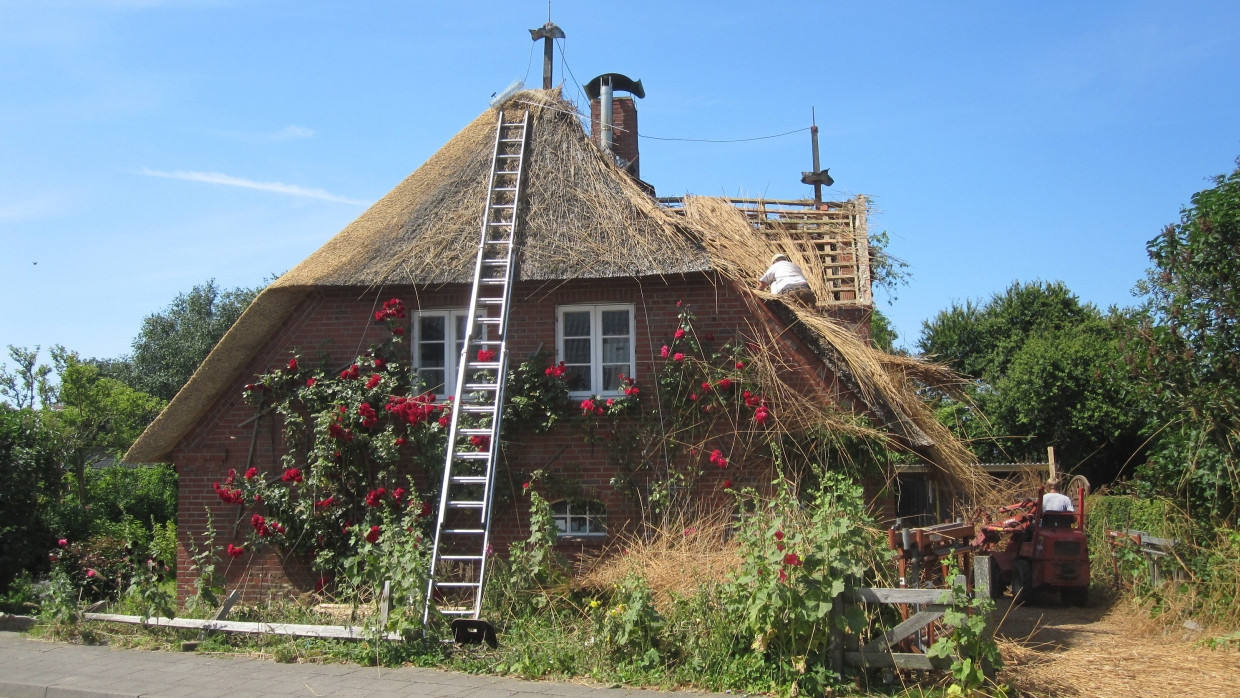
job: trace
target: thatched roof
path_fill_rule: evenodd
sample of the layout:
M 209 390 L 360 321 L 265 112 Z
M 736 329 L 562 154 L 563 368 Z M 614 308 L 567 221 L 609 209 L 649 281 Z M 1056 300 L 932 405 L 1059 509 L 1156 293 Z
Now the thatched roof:
M 526 162 L 521 230 L 520 281 L 670 275 L 714 270 L 741 288 L 751 288 L 773 250 L 788 253 L 805 269 L 820 298 L 831 298 L 831 275 L 819 256 L 786 233 L 768 231 L 758 234 L 744 216 L 724 200 L 692 198 L 679 215 L 665 208 L 586 137 L 574 108 L 555 91 L 521 91 L 502 106 L 508 121 L 529 110 L 532 118 L 531 140 Z M 497 122 L 497 112 L 489 109 L 454 137 L 417 170 L 314 253 L 263 291 L 213 350 L 198 371 L 125 455 L 126 462 L 163 461 L 236 379 L 307 293 L 316 288 L 349 287 L 361 290 L 392 286 L 471 282 Z M 786 320 L 822 340 L 808 342 L 898 441 L 920 451 L 936 451 L 930 459 L 950 473 L 961 470 L 964 449 L 930 417 L 903 375 L 917 371 L 911 360 L 892 366 L 862 340 L 815 313 L 798 312 Z
M 516 120 L 528 109 L 532 119 L 531 138 L 525 165 L 522 255 L 517 280 L 624 277 L 703 271 L 709 268 L 708 258 L 684 220 L 667 212 L 585 135 L 573 106 L 560 98 L 558 90 L 534 90 L 518 93 L 502 106 L 506 120 Z M 311 256 L 275 282 L 272 287 L 367 286 L 471 282 L 497 124 L 497 113 L 489 109 L 438 150 L 430 159 Z
M 487 110 L 438 150 L 424 164 L 310 256 L 265 289 L 217 345 L 192 378 L 124 456 L 127 462 L 165 461 L 179 440 L 194 426 L 310 289 L 326 287 L 377 288 L 381 286 L 471 282 L 498 117 L 496 110 Z M 528 109 L 532 118 L 531 140 L 525 164 L 524 199 L 529 204 L 521 211 L 522 253 L 518 267 L 518 280 L 631 277 L 704 271 L 711 267 L 697 231 L 681 217 L 664 210 L 642 187 L 613 163 L 586 135 L 571 104 L 563 100 L 557 90 L 532 90 L 519 93 L 502 105 L 506 120 L 516 120 Z

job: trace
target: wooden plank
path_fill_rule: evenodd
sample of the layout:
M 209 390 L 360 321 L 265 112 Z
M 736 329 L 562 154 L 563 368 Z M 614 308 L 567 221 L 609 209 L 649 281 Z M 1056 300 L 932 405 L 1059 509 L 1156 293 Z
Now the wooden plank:
M 862 652 L 874 652 L 885 651 L 902 640 L 944 615 L 942 610 L 935 611 L 920 611 L 914 614 L 907 619 L 885 633 L 882 637 L 875 638 L 861 648 Z
M 925 604 L 935 605 L 951 599 L 951 589 L 902 589 L 880 588 L 864 588 L 848 591 L 848 600 L 856 602 L 877 603 L 892 603 Z
M 845 663 L 851 666 L 862 667 L 892 668 L 924 670 L 948 670 L 951 666 L 951 658 L 941 657 L 931 658 L 923 654 L 876 652 L 858 652 L 844 652 Z
M 87 613 L 82 616 L 88 620 L 125 623 L 155 627 L 161 627 L 261 634 L 286 635 L 304 637 L 343 639 L 369 639 L 375 636 L 364 628 L 352 626 L 340 626 L 249 622 L 200 619 L 156 617 L 148 617 L 145 621 L 139 616 L 98 613 Z M 382 633 L 382 639 L 399 641 L 403 638 L 397 633 Z

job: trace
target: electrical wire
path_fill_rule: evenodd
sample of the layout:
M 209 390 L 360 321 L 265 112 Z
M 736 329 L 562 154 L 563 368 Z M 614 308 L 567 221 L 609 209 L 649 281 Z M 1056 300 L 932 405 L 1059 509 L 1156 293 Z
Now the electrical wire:
M 745 138 L 723 139 L 706 139 L 675 137 L 664 137 L 654 136 L 638 133 L 638 137 L 651 140 L 708 143 L 733 143 L 754 141 L 778 138 L 808 131 L 813 127 L 804 127 L 777 134 Z M 566 55 L 561 45 L 561 51 L 562 66 L 577 87 L 579 95 L 583 95 L 585 91 L 575 77 L 567 63 Z M 629 130 L 618 127 L 613 127 L 618 131 L 626 132 Z M 585 115 L 580 112 L 573 112 L 584 119 Z M 562 44 L 566 40 L 561 40 Z

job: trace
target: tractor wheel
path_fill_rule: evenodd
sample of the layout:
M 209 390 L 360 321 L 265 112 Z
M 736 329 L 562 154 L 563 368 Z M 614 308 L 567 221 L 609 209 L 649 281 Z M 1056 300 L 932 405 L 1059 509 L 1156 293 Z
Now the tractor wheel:
M 992 557 L 989 564 L 991 575 L 991 587 L 990 592 L 991 598 L 996 600 L 1002 598 L 1008 583 L 1003 578 L 999 564 L 996 559 Z
M 1080 586 L 1078 587 L 1063 587 L 1060 592 L 1062 602 L 1066 606 L 1084 607 L 1088 605 L 1089 597 L 1089 586 Z
M 1019 604 L 1030 604 L 1034 598 L 1032 564 L 1026 559 L 1017 559 L 1014 566 L 1014 575 L 1011 583 L 1013 602 Z

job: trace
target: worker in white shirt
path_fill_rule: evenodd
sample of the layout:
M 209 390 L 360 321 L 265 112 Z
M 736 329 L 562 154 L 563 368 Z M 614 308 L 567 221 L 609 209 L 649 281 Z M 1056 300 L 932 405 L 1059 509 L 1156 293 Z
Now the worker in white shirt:
M 772 259 L 770 266 L 758 282 L 759 289 L 764 290 L 768 289 L 776 295 L 789 295 L 812 308 L 816 303 L 816 297 L 802 271 L 796 264 L 792 263 L 785 254 L 775 254 Z
M 1063 494 L 1059 493 L 1057 480 L 1052 479 L 1046 483 L 1046 490 L 1042 500 L 1042 508 L 1043 512 L 1074 512 L 1074 507 L 1071 498 Z

